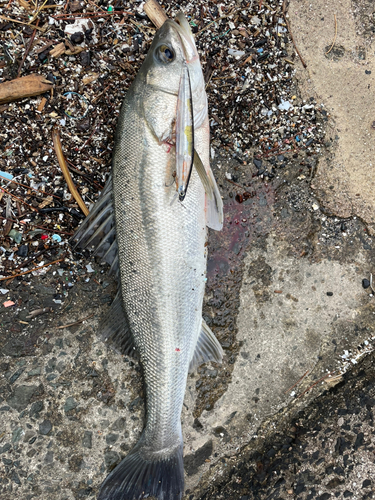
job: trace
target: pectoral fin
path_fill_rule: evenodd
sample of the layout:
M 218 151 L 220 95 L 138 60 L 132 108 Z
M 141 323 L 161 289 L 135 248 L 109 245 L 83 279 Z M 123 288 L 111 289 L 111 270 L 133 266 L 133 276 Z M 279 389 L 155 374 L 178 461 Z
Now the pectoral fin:
M 194 150 L 194 165 L 206 192 L 207 196 L 207 226 L 215 230 L 221 230 L 223 225 L 223 205 L 220 193 L 211 169 L 207 172 L 205 167 L 198 153 Z
M 185 62 L 182 70 L 178 94 L 176 117 L 176 175 L 177 187 L 180 201 L 184 201 L 193 165 L 194 149 L 194 125 L 193 112 L 192 97 L 190 79 L 188 68 Z

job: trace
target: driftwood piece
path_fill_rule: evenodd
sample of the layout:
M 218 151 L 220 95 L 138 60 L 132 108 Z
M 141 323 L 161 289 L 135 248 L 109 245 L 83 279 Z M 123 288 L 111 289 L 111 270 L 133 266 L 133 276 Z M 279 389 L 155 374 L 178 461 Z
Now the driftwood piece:
M 62 54 L 65 53 L 66 48 L 64 42 L 61 42 L 61 43 L 57 45 L 51 50 L 49 54 L 54 57 L 58 57 Z
M 52 89 L 53 84 L 42 75 L 32 74 L 27 76 L 13 80 L 4 82 L 0 84 L 0 104 L 3 104 L 27 97 L 36 96 L 48 91 Z
M 167 17 L 163 9 L 156 0 L 147 0 L 143 8 L 146 14 L 154 25 L 155 25 L 157 29 L 161 27 L 167 19 Z

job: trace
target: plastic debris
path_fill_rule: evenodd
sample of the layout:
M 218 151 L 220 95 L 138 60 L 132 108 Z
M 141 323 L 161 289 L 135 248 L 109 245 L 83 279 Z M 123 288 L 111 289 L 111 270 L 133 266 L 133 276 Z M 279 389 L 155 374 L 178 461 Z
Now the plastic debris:
M 48 239 L 48 235 L 46 234 L 42 234 L 41 236 L 41 240 L 47 240 Z
M 85 32 L 90 30 L 94 30 L 95 27 L 93 23 L 90 19 L 83 19 L 79 18 L 81 19 L 76 19 L 74 23 L 72 24 L 67 24 L 65 27 L 64 32 L 69 35 L 72 35 L 80 32 L 84 34 Z
M 24 244 L 26 245 L 20 245 L 17 252 L 15 253 L 20 257 L 26 257 L 28 254 L 28 244 Z
M 3 303 L 4 307 L 7 307 L 5 308 L 15 305 L 15 302 L 14 302 L 10 300 L 7 301 Z
M 5 178 L 9 180 L 12 180 L 14 176 L 11 174 L 7 172 L 1 171 L 0 172 L 0 176 L 3 178 Z
M 33 230 L 28 233 L 30 237 L 32 237 L 36 235 L 44 233 L 43 232 L 43 230 L 41 229 L 37 229 Z
M 86 268 L 88 273 L 92 273 L 96 271 L 92 268 L 92 267 L 90 263 L 86 265 Z
M 228 49 L 228 54 L 233 56 L 237 58 L 239 58 L 245 55 L 245 51 L 232 49 L 230 49 L 232 48 Z
M 53 240 L 57 242 L 61 242 L 62 241 L 61 236 L 57 234 L 53 234 L 52 237 Z
M 0 288 L 0 293 L 4 295 L 8 293 L 10 291 L 7 289 Z
M 22 234 L 14 229 L 13 229 L 9 232 L 8 236 L 16 243 L 19 244 L 22 240 Z
M 279 110 L 286 111 L 287 111 L 294 106 L 288 101 L 281 100 L 281 102 L 278 106 Z

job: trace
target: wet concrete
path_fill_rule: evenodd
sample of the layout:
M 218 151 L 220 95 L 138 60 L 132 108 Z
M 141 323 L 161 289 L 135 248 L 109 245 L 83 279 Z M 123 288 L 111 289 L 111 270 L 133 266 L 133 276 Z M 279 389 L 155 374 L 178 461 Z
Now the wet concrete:
M 373 349 L 375 305 L 371 294 L 362 287 L 362 279 L 368 277 L 373 257 L 372 241 L 364 224 L 356 218 L 342 220 L 321 210 L 308 182 L 301 177 L 300 166 L 312 160 L 308 158 L 296 158 L 289 161 L 287 170 L 279 170 L 276 178 L 265 183 L 258 180 L 253 183 L 256 193 L 248 205 L 236 203 L 236 209 L 227 218 L 228 227 L 233 220 L 255 220 L 246 238 L 239 229 L 232 230 L 240 243 L 240 252 L 224 253 L 229 257 L 229 268 L 232 276 L 240 272 L 241 282 L 236 322 L 236 350 L 229 355 L 230 362 L 235 355 L 235 363 L 229 363 L 230 377 L 227 390 L 209 411 L 204 410 L 186 436 L 192 452 L 189 457 L 202 465 L 188 473 L 187 484 L 192 498 L 200 498 L 209 484 L 216 481 L 221 474 L 223 457 L 239 457 L 238 453 L 246 447 L 254 450 L 259 448 L 264 440 L 264 421 L 268 426 L 267 434 L 271 434 L 307 405 L 311 405 L 320 394 L 341 381 L 344 374 Z M 223 260 L 218 257 L 215 278 L 219 275 Z M 213 454 L 208 461 L 203 452 L 212 446 Z M 216 282 L 219 288 L 213 290 L 220 297 L 220 282 Z M 233 245 L 232 240 L 227 238 L 228 245 Z
M 230 498 L 243 500 L 264 499 L 283 499 L 297 498 L 301 500 L 344 498 L 361 499 L 374 498 L 375 471 L 374 466 L 374 423 L 373 416 L 374 394 L 374 358 L 371 354 L 361 365 L 345 375 L 341 383 L 321 396 L 305 409 L 298 412 L 295 417 L 286 421 L 270 432 L 268 420 L 262 425 L 257 447 L 254 442 L 249 446 L 243 447 L 236 457 L 226 456 L 217 471 L 215 482 L 201 496 L 201 500 Z

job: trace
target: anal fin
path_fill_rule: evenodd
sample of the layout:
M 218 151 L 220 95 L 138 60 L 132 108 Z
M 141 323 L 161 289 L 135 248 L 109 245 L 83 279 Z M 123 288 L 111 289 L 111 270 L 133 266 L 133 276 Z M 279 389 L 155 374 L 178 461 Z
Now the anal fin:
M 189 369 L 190 372 L 194 371 L 198 366 L 209 361 L 213 361 L 218 363 L 222 363 L 223 350 L 220 344 L 216 338 L 214 334 L 202 318 L 202 325 L 201 330 L 193 356 L 190 362 Z
M 102 320 L 100 322 L 99 327 L 104 341 L 109 343 L 122 354 L 127 355 L 135 355 L 135 349 L 133 337 L 129 325 L 126 313 L 123 306 L 121 291 L 119 290 L 116 295 L 116 296 L 109 309 Z
M 223 226 L 223 204 L 219 190 L 211 169 L 209 168 L 207 173 L 205 166 L 196 150 L 194 152 L 194 165 L 206 192 L 207 198 L 207 226 L 215 230 L 221 230 Z

